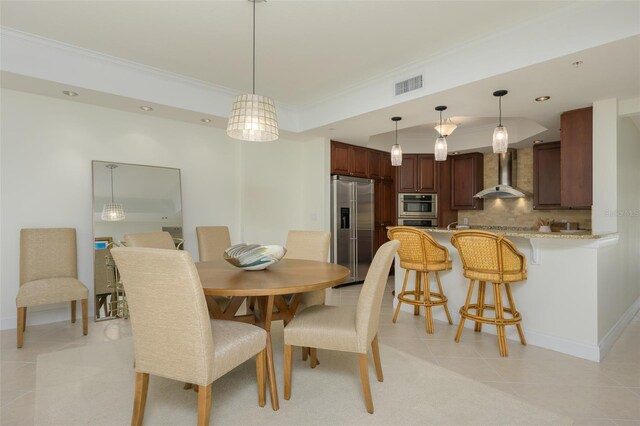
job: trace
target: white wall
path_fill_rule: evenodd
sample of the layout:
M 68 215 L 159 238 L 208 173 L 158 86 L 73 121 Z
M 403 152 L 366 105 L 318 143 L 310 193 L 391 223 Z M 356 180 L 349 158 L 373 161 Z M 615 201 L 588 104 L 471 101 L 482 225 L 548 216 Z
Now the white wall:
M 0 313 L 2 329 L 15 328 L 15 299 L 19 284 L 19 229 L 27 227 L 75 227 L 77 231 L 79 277 L 93 292 L 92 205 L 91 160 L 99 160 L 181 168 L 185 247 L 197 259 L 196 225 L 229 225 L 233 242 L 243 241 L 245 235 L 253 241 L 283 243 L 288 229 L 308 225 L 303 212 L 307 211 L 303 190 L 318 193 L 324 192 L 323 181 L 311 182 L 305 173 L 309 171 L 315 176 L 324 165 L 318 156 L 307 154 L 303 143 L 283 140 L 274 143 L 245 145 L 227 137 L 223 130 L 135 113 L 127 112 L 2 89 L 1 107 L 2 121 L 0 140 L 0 182 L 1 188 L 0 223 L 1 242 Z M 66 305 L 29 309 L 28 324 L 67 319 L 69 314 Z M 319 142 L 311 145 L 311 152 L 322 150 Z M 319 220 L 323 223 L 325 212 L 321 210 Z
M 640 294 L 640 191 L 637 186 L 640 181 L 640 132 L 630 118 L 617 118 L 617 164 L 612 173 L 617 176 L 617 208 L 611 213 L 617 220 L 619 239 L 618 244 L 598 252 L 598 333 L 599 341 L 603 341 L 609 334 L 616 331 L 617 322 L 626 320 L 638 310 Z
M 617 134 L 618 102 L 616 98 L 597 101 L 593 103 L 593 194 L 592 217 L 592 232 L 598 234 L 617 232 L 617 217 L 610 213 L 615 210 L 617 205 L 617 175 L 615 171 L 617 167 Z

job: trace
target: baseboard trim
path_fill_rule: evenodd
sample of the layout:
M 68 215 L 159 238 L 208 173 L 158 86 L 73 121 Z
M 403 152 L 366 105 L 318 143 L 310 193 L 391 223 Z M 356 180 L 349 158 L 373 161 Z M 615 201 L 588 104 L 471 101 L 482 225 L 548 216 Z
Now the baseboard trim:
M 616 323 L 599 342 L 599 361 L 602 360 L 611 349 L 626 327 L 633 319 L 640 309 L 640 296 L 625 312 Z

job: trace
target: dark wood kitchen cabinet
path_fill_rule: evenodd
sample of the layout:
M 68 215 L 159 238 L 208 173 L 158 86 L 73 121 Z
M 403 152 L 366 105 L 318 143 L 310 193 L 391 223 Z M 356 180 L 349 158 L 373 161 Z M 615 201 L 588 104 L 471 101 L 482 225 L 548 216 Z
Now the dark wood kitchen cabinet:
M 561 142 L 553 142 L 551 143 L 538 144 L 533 146 L 533 209 L 557 209 L 561 208 Z
M 483 180 L 484 176 L 483 169 L 483 153 L 470 153 L 466 154 L 456 155 L 451 157 L 451 208 L 455 210 L 483 210 L 483 199 L 474 198 L 474 195 L 483 189 Z
M 331 174 L 366 178 L 368 171 L 368 150 L 367 148 L 346 144 L 335 141 L 331 141 Z
M 397 166 L 392 166 L 391 161 L 391 154 L 386 152 L 380 152 L 381 167 L 381 178 L 385 180 L 395 180 Z
M 569 111 L 563 112 L 561 118 L 561 206 L 572 208 L 589 208 L 592 204 L 592 172 L 593 168 L 592 149 L 593 108 L 591 107 Z
M 386 179 L 376 179 L 374 186 L 374 209 L 375 237 L 374 246 L 375 252 L 383 244 L 388 241 L 386 227 L 396 225 L 396 194 L 394 180 Z
M 398 192 L 404 193 L 425 192 L 436 192 L 438 183 L 437 176 L 437 165 L 433 154 L 407 154 L 403 156 L 402 166 L 399 167 L 398 174 Z

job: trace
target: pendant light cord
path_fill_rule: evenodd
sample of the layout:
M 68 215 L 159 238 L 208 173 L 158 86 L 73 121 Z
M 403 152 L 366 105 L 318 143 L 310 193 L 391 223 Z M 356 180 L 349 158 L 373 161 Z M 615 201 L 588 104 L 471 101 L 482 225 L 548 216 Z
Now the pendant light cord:
M 439 129 L 440 137 L 442 137 L 442 111 L 440 111 L 440 125 Z
M 398 134 L 398 121 L 396 121 L 395 124 L 396 124 L 395 135 L 395 142 L 397 143 L 395 143 L 397 146 Z
M 502 127 L 501 120 L 501 102 L 502 96 L 500 96 L 499 99 L 499 126 Z
M 113 167 L 110 167 L 111 181 L 111 186 L 112 204 L 114 203 L 114 199 L 113 182 Z
M 253 0 L 253 81 L 252 92 L 255 96 L 255 71 L 256 67 L 255 63 L 256 61 L 255 56 L 256 58 L 255 49 L 255 38 L 256 16 L 255 18 L 256 12 L 256 1 L 258 0 Z

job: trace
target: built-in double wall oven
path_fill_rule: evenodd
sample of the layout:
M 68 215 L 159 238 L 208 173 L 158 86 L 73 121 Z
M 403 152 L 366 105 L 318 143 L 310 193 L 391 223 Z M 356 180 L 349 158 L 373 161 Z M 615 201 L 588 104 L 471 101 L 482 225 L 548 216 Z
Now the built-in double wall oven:
M 400 193 L 398 199 L 398 225 L 403 226 L 428 227 L 437 227 L 437 194 Z

